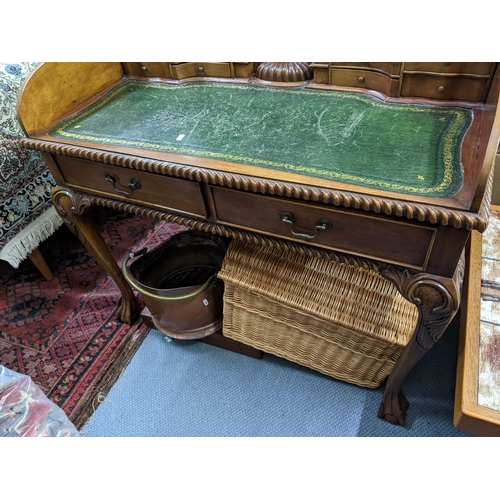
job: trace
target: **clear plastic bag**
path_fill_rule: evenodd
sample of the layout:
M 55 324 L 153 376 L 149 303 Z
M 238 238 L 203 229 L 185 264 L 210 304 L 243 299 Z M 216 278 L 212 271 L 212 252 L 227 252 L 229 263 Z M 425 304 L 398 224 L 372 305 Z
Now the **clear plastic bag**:
M 80 435 L 75 427 L 70 421 L 62 409 L 49 400 L 41 390 L 32 380 L 29 376 L 17 373 L 0 365 L 0 437 L 76 437 Z

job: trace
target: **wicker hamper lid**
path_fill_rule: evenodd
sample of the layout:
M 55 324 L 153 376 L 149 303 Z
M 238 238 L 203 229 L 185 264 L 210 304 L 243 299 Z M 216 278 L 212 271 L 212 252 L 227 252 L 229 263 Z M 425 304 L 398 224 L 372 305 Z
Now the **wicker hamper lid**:
M 284 251 L 280 248 L 261 246 L 251 242 L 233 240 L 230 244 L 218 276 L 224 281 L 259 294 L 269 299 L 299 310 L 304 313 L 333 323 L 394 345 L 405 346 L 414 331 L 418 318 L 417 308 L 401 296 L 395 286 L 375 271 L 318 257 L 296 253 L 292 250 Z

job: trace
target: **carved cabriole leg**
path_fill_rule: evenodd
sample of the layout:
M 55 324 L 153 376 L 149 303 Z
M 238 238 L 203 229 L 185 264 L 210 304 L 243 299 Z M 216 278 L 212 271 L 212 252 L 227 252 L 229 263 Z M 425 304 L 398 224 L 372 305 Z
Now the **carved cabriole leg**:
M 118 265 L 111 254 L 91 216 L 87 210 L 91 204 L 88 197 L 77 193 L 67 188 L 55 187 L 52 193 L 52 201 L 57 211 L 71 231 L 77 236 L 90 253 L 112 278 L 122 294 L 122 299 L 116 315 L 117 319 L 128 324 L 132 324 L 140 314 L 139 305 L 130 287 L 126 281 Z
M 393 369 L 387 380 L 384 395 L 379 409 L 378 416 L 393 424 L 405 425 L 406 411 L 409 405 L 401 390 L 402 384 L 406 376 L 416 364 L 435 344 L 440 338 L 458 310 L 460 303 L 460 298 L 464 267 L 464 253 L 461 258 L 453 279 L 445 278 L 424 273 L 413 273 L 390 266 L 381 269 L 381 275 L 395 284 L 402 295 L 418 307 L 419 317 L 414 334 Z

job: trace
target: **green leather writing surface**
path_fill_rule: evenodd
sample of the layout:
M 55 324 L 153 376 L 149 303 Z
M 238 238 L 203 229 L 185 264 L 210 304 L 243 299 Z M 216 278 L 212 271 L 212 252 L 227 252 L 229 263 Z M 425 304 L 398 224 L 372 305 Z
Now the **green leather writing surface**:
M 117 87 L 96 103 L 60 124 L 48 134 L 55 138 L 65 138 L 83 142 L 116 145 L 203 157 L 279 170 L 395 192 L 437 197 L 450 197 L 459 190 L 463 181 L 460 153 L 463 138 L 472 120 L 472 111 L 460 108 L 386 103 L 375 98 L 359 94 L 300 88 L 281 88 L 253 85 L 210 83 L 192 83 L 176 85 L 138 81 L 129 81 Z

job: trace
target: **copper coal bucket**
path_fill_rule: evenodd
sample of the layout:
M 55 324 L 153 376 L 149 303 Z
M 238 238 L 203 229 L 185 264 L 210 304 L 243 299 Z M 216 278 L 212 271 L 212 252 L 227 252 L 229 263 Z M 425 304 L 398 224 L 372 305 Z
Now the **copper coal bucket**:
M 226 250 L 226 246 L 221 238 L 196 230 L 188 230 L 173 236 L 150 252 L 145 247 L 136 253 L 130 252 L 122 264 L 122 271 L 127 282 L 142 295 L 151 314 L 154 325 L 160 331 L 171 338 L 188 340 L 202 338 L 214 333 L 222 328 L 223 296 L 224 286 L 223 281 L 217 278 Z M 140 257 L 130 265 L 130 270 L 126 264 L 135 257 Z

